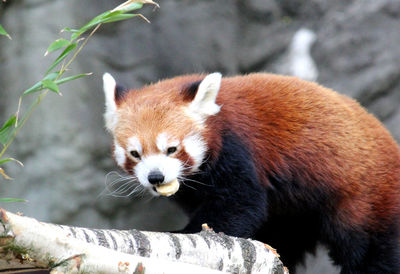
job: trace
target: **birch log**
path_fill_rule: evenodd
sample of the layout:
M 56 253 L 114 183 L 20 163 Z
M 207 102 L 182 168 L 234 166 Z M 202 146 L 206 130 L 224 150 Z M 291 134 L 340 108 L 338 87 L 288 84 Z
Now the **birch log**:
M 202 232 L 195 234 L 178 234 L 154 232 L 147 232 L 135 230 L 103 230 L 64 226 L 40 222 L 34 219 L 13 214 L 0 208 L 0 269 L 44 268 L 52 273 L 192 273 L 287 273 L 281 262 L 277 253 L 267 245 L 257 241 L 232 237 L 215 233 L 205 226 Z

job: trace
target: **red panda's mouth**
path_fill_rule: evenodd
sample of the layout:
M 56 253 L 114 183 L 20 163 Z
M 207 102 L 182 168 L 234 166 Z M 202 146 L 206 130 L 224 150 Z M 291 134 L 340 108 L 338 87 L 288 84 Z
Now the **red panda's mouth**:
M 157 185 L 153 186 L 153 190 L 160 194 L 160 195 L 168 197 L 174 194 L 179 190 L 180 184 L 177 179 L 175 179 L 170 182 Z

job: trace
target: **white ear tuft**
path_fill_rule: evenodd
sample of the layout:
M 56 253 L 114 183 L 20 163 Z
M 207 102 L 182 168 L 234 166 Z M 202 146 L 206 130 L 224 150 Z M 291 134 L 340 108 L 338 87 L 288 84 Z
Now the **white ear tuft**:
M 115 127 L 117 120 L 117 116 L 116 112 L 117 108 L 115 101 L 115 96 L 116 82 L 114 78 L 109 73 L 105 73 L 103 76 L 103 87 L 105 95 L 105 111 L 104 116 L 106 127 L 109 131 L 113 131 Z
M 222 75 L 218 72 L 215 72 L 206 76 L 202 81 L 199 86 L 195 97 L 189 106 L 189 109 L 195 114 L 199 115 L 203 118 L 208 116 L 217 114 L 220 110 L 220 106 L 216 105 L 216 98 L 218 94 L 220 88 Z
M 104 73 L 103 78 L 103 88 L 105 93 L 106 103 L 106 107 L 109 102 L 113 102 L 115 105 L 115 94 L 116 82 L 114 78 L 108 73 Z

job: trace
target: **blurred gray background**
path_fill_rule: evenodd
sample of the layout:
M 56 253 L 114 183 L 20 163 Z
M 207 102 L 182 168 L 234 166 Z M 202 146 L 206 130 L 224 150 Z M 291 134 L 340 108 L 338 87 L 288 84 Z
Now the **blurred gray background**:
M 110 137 L 105 131 L 102 118 L 104 105 L 101 77 L 105 71 L 112 73 L 119 83 L 134 88 L 168 77 L 186 73 L 219 71 L 226 75 L 264 71 L 296 75 L 296 64 L 310 65 L 314 74 L 304 76 L 357 99 L 386 125 L 396 139 L 400 139 L 400 0 L 231 0 L 159 0 L 161 10 L 148 6 L 141 11 L 152 23 L 148 24 L 139 18 L 103 26 L 91 39 L 72 67 L 71 74 L 93 72 L 92 76 L 61 86 L 62 97 L 49 94 L 20 133 L 7 155 L 22 160 L 24 169 L 11 162 L 4 167 L 15 180 L 11 182 L 0 179 L 0 197 L 15 197 L 27 199 L 28 203 L 0 204 L 1 207 L 46 221 L 73 225 L 102 228 L 161 230 L 176 229 L 185 222 L 184 216 L 164 199 L 148 200 L 135 197 L 117 198 L 101 194 L 105 187 L 105 176 L 109 172 L 117 169 L 110 157 Z M 24 90 L 39 80 L 57 55 L 43 56 L 49 44 L 60 36 L 59 31 L 65 27 L 80 27 L 96 15 L 123 2 L 114 0 L 9 0 L 0 4 L 0 22 L 14 39 L 0 38 L 0 125 L 16 111 L 19 95 Z M 317 257 L 309 256 L 306 261 L 307 269 L 301 266 L 300 273 L 338 273 L 329 263 L 323 248 L 317 250 Z M 314 43 L 305 36 L 303 40 L 293 46 L 300 29 L 311 30 L 316 39 Z M 304 57 L 303 63 L 298 60 L 299 55 Z

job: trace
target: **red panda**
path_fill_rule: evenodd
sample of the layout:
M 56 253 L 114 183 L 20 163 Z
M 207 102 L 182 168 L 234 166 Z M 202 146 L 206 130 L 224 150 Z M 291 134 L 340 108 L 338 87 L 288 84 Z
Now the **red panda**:
M 373 115 L 369 114 L 355 101 L 317 84 L 291 77 L 260 73 L 241 76 L 222 78 L 220 72 L 207 75 L 188 75 L 162 81 L 137 90 L 126 90 L 118 87 L 110 74 L 103 76 L 106 101 L 105 122 L 114 139 L 113 152 L 117 164 L 132 176 L 154 196 L 168 196 L 182 206 L 191 220 L 181 233 L 194 233 L 201 230 L 201 224 L 206 223 L 216 231 L 239 237 L 249 237 L 270 244 L 279 252 L 284 263 L 293 271 L 296 264 L 302 261 L 305 252 L 313 250 L 318 242 L 327 247 L 334 263 L 340 265 L 342 273 L 400 273 L 399 231 L 400 209 L 400 150 L 391 135 Z

